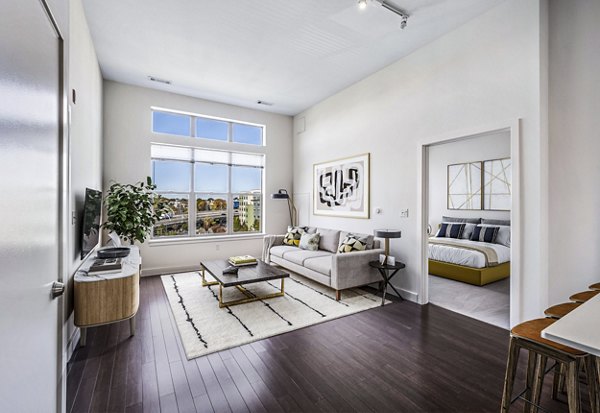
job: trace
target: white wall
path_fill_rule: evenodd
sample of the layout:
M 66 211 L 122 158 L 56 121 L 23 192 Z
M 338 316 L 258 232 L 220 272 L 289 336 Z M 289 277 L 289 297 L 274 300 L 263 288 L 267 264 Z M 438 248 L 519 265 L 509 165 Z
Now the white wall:
M 430 146 L 429 151 L 429 222 L 435 232 L 438 227 L 442 216 L 446 216 L 466 218 L 510 219 L 510 211 L 468 210 L 448 210 L 447 205 L 447 166 L 453 164 L 498 159 L 510 157 L 510 132 L 497 132 L 449 143 Z
M 549 259 L 550 286 L 549 297 L 551 303 L 565 302 L 570 294 L 587 289 L 588 284 L 600 281 L 600 162 L 598 158 L 600 151 L 600 83 L 598 75 L 600 68 L 600 2 L 596 0 L 581 0 L 569 2 L 551 0 L 550 5 L 550 29 L 549 46 L 550 68 L 549 113 L 550 127 L 549 166 L 549 198 L 550 202 L 549 225 L 550 244 Z
M 461 27 L 298 115 L 294 125 L 301 124 L 305 118 L 306 131 L 294 135 L 294 189 L 296 193 L 310 193 L 312 189 L 312 163 L 367 152 L 371 152 L 371 206 L 383 208 L 383 215 L 373 215 L 369 221 L 309 215 L 311 225 L 367 232 L 380 227 L 400 228 L 403 232 L 402 238 L 391 243 L 392 253 L 408 265 L 403 275 L 395 279 L 395 285 L 406 291 L 413 300 L 418 290 L 420 273 L 419 252 L 419 223 L 416 218 L 417 195 L 419 186 L 419 147 L 422 142 L 450 133 L 506 121 L 507 125 L 516 119 L 521 118 L 522 187 L 527 189 L 522 192 L 522 276 L 521 291 L 527 291 L 527 299 L 522 301 L 518 319 L 537 317 L 547 302 L 546 274 L 543 269 L 544 245 L 540 240 L 546 197 L 542 172 L 542 154 L 547 144 L 541 133 L 541 96 L 540 73 L 542 69 L 541 30 L 543 23 L 542 4 L 536 0 L 509 0 Z M 400 218 L 399 210 L 409 208 L 409 218 Z
M 151 126 L 151 107 L 156 106 L 164 108 L 261 124 L 266 125 L 265 229 L 265 233 L 283 233 L 289 221 L 287 203 L 270 199 L 269 195 L 281 188 L 292 189 L 292 117 L 280 115 L 144 88 L 108 81 L 104 81 L 104 188 L 108 187 L 111 181 L 130 183 L 140 181 L 151 174 L 150 146 L 152 141 Z M 223 258 L 233 255 L 248 254 L 260 256 L 262 249 L 262 236 L 251 239 L 220 241 L 210 240 L 196 240 L 192 242 L 154 243 L 146 241 L 141 247 L 144 275 L 198 268 L 200 260 Z M 165 140 L 172 144 L 187 145 L 192 138 L 164 136 Z
M 80 236 L 83 213 L 83 204 L 86 187 L 102 189 L 102 78 L 96 55 L 80 0 L 70 0 L 69 67 L 69 103 L 71 111 L 71 121 L 69 130 L 70 148 L 70 211 L 75 214 L 75 220 L 71 226 L 68 242 L 70 278 L 67 285 L 65 317 L 67 318 L 64 332 L 68 342 L 72 341 L 73 335 L 76 331 L 73 324 L 73 274 L 80 264 Z M 76 89 L 77 102 L 73 104 L 71 92 Z

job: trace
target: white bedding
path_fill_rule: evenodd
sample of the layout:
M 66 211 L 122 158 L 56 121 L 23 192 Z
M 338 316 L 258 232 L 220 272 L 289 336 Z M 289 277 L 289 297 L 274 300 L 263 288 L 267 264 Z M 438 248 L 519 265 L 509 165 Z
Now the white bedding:
M 483 253 L 478 251 L 468 249 L 460 248 L 460 245 L 482 245 L 494 249 L 498 257 L 498 265 L 510 261 L 510 248 L 502 245 L 461 239 L 452 239 L 452 242 L 456 244 L 456 247 L 443 245 L 431 244 L 428 245 L 429 251 L 429 258 L 434 260 L 476 268 L 484 268 L 486 263 L 485 257 Z

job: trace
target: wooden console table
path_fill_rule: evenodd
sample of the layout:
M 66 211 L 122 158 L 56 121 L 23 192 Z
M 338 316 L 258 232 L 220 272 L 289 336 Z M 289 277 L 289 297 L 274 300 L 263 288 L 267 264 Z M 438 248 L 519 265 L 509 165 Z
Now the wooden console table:
M 139 305 L 139 283 L 141 260 L 138 247 L 133 246 L 129 256 L 123 259 L 123 267 L 120 273 L 100 275 L 85 275 L 85 273 L 96 257 L 94 253 L 88 258 L 74 278 L 74 324 L 81 328 L 81 334 L 80 345 L 85 347 L 87 328 L 126 320 L 130 320 L 130 336 L 135 334 L 135 318 Z

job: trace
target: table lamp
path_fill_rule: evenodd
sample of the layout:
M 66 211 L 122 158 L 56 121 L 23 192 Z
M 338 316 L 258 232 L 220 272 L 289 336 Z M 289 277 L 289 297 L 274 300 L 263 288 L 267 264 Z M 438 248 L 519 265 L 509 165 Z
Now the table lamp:
M 401 238 L 401 231 L 399 230 L 387 229 L 379 229 L 374 231 L 374 236 L 379 238 L 383 238 L 385 241 L 385 251 L 386 261 L 387 263 L 387 258 L 389 255 L 389 239 L 394 238 Z

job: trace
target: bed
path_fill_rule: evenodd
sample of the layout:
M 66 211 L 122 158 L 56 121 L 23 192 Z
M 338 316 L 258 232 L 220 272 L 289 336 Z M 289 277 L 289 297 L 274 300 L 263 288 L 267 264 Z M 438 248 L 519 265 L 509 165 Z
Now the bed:
M 435 275 L 475 285 L 482 286 L 506 278 L 510 276 L 510 247 L 501 244 L 475 241 L 464 239 L 430 237 L 429 242 L 429 273 Z

